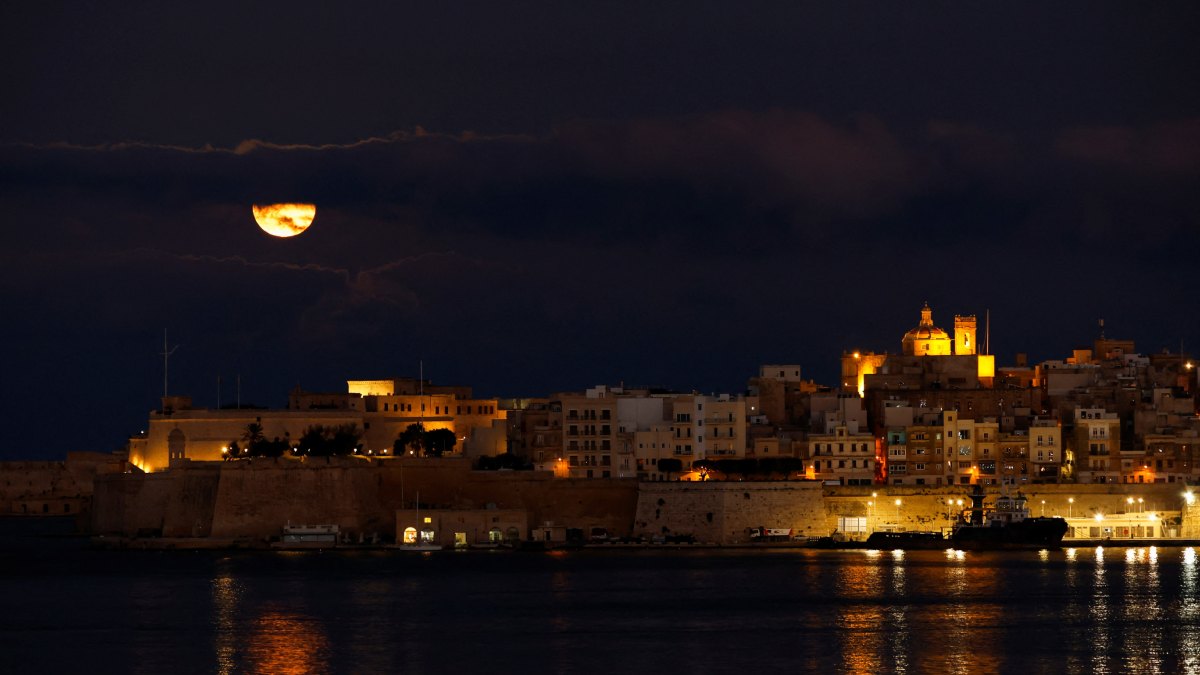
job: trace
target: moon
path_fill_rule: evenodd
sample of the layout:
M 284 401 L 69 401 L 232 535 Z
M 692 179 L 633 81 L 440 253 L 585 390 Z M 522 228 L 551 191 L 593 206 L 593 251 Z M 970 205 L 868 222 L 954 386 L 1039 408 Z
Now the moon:
M 311 224 L 315 217 L 317 207 L 313 204 L 295 203 L 279 203 L 266 205 L 253 205 L 252 209 L 255 220 L 261 229 L 268 234 L 277 237 L 292 237 L 303 233 Z

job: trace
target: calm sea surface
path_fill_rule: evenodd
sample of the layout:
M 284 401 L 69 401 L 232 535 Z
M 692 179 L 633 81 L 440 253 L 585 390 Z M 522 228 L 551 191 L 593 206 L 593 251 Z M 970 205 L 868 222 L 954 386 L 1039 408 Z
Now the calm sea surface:
M 1049 552 L 981 553 L 770 550 L 610 551 L 535 553 L 106 552 L 89 550 L 82 539 L 34 536 L 34 531 L 65 530 L 63 522 L 0 520 L 0 671 L 19 673 L 442 673 L 449 672 L 676 673 L 747 672 L 770 668 L 822 673 L 1200 673 L 1200 555 L 1192 548 L 1083 548 Z

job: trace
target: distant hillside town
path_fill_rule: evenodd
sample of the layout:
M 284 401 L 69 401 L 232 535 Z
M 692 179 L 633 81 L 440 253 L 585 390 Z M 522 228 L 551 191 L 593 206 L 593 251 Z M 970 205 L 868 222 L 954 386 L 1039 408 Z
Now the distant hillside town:
M 708 395 L 609 385 L 529 399 L 476 398 L 469 386 L 440 386 L 419 378 L 349 381 L 345 393 L 291 392 L 286 409 L 194 407 L 187 396 L 164 396 L 162 408 L 150 414 L 147 431 L 130 440 L 128 462 L 144 472 L 158 472 L 180 462 L 231 461 L 260 457 L 360 456 L 380 461 L 402 457 L 461 457 L 480 469 L 539 469 L 563 479 L 622 478 L 646 480 L 806 479 L 847 486 L 1021 485 L 1056 483 L 1154 484 L 1194 482 L 1198 422 L 1194 362 L 1183 353 L 1140 354 L 1132 341 L 1098 337 L 1090 348 L 1075 349 L 1065 358 L 1030 365 L 1022 354 L 1013 365 L 997 365 L 974 315 L 955 315 L 951 333 L 935 325 L 931 307 L 923 306 L 916 326 L 902 335 L 900 352 L 848 351 L 841 355 L 841 381 L 834 387 L 803 379 L 800 365 L 762 365 L 742 393 Z

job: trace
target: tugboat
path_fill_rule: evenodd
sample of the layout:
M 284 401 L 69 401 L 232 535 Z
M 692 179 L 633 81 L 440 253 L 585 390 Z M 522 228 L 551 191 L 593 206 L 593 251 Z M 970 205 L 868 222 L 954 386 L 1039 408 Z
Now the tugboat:
M 969 496 L 972 503 L 966 518 L 961 513 L 950 538 L 955 548 L 968 549 L 1058 548 L 1068 528 L 1066 520 L 1059 517 L 1031 517 L 1027 504 L 1027 498 L 1018 491 L 1015 497 L 1004 494 L 998 497 L 993 508 L 987 510 L 983 504 L 985 496 L 982 486 L 977 483 Z

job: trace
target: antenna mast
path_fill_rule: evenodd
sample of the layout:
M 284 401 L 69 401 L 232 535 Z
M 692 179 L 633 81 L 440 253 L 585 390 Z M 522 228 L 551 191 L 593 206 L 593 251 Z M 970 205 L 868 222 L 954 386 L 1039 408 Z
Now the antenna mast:
M 985 355 L 990 355 L 990 309 L 985 309 L 985 332 L 984 351 Z
M 174 347 L 168 347 L 167 336 L 167 329 L 164 327 L 164 343 L 162 355 L 164 359 L 164 378 L 163 397 L 166 398 L 168 394 L 169 357 L 178 349 L 179 345 L 175 345 Z

